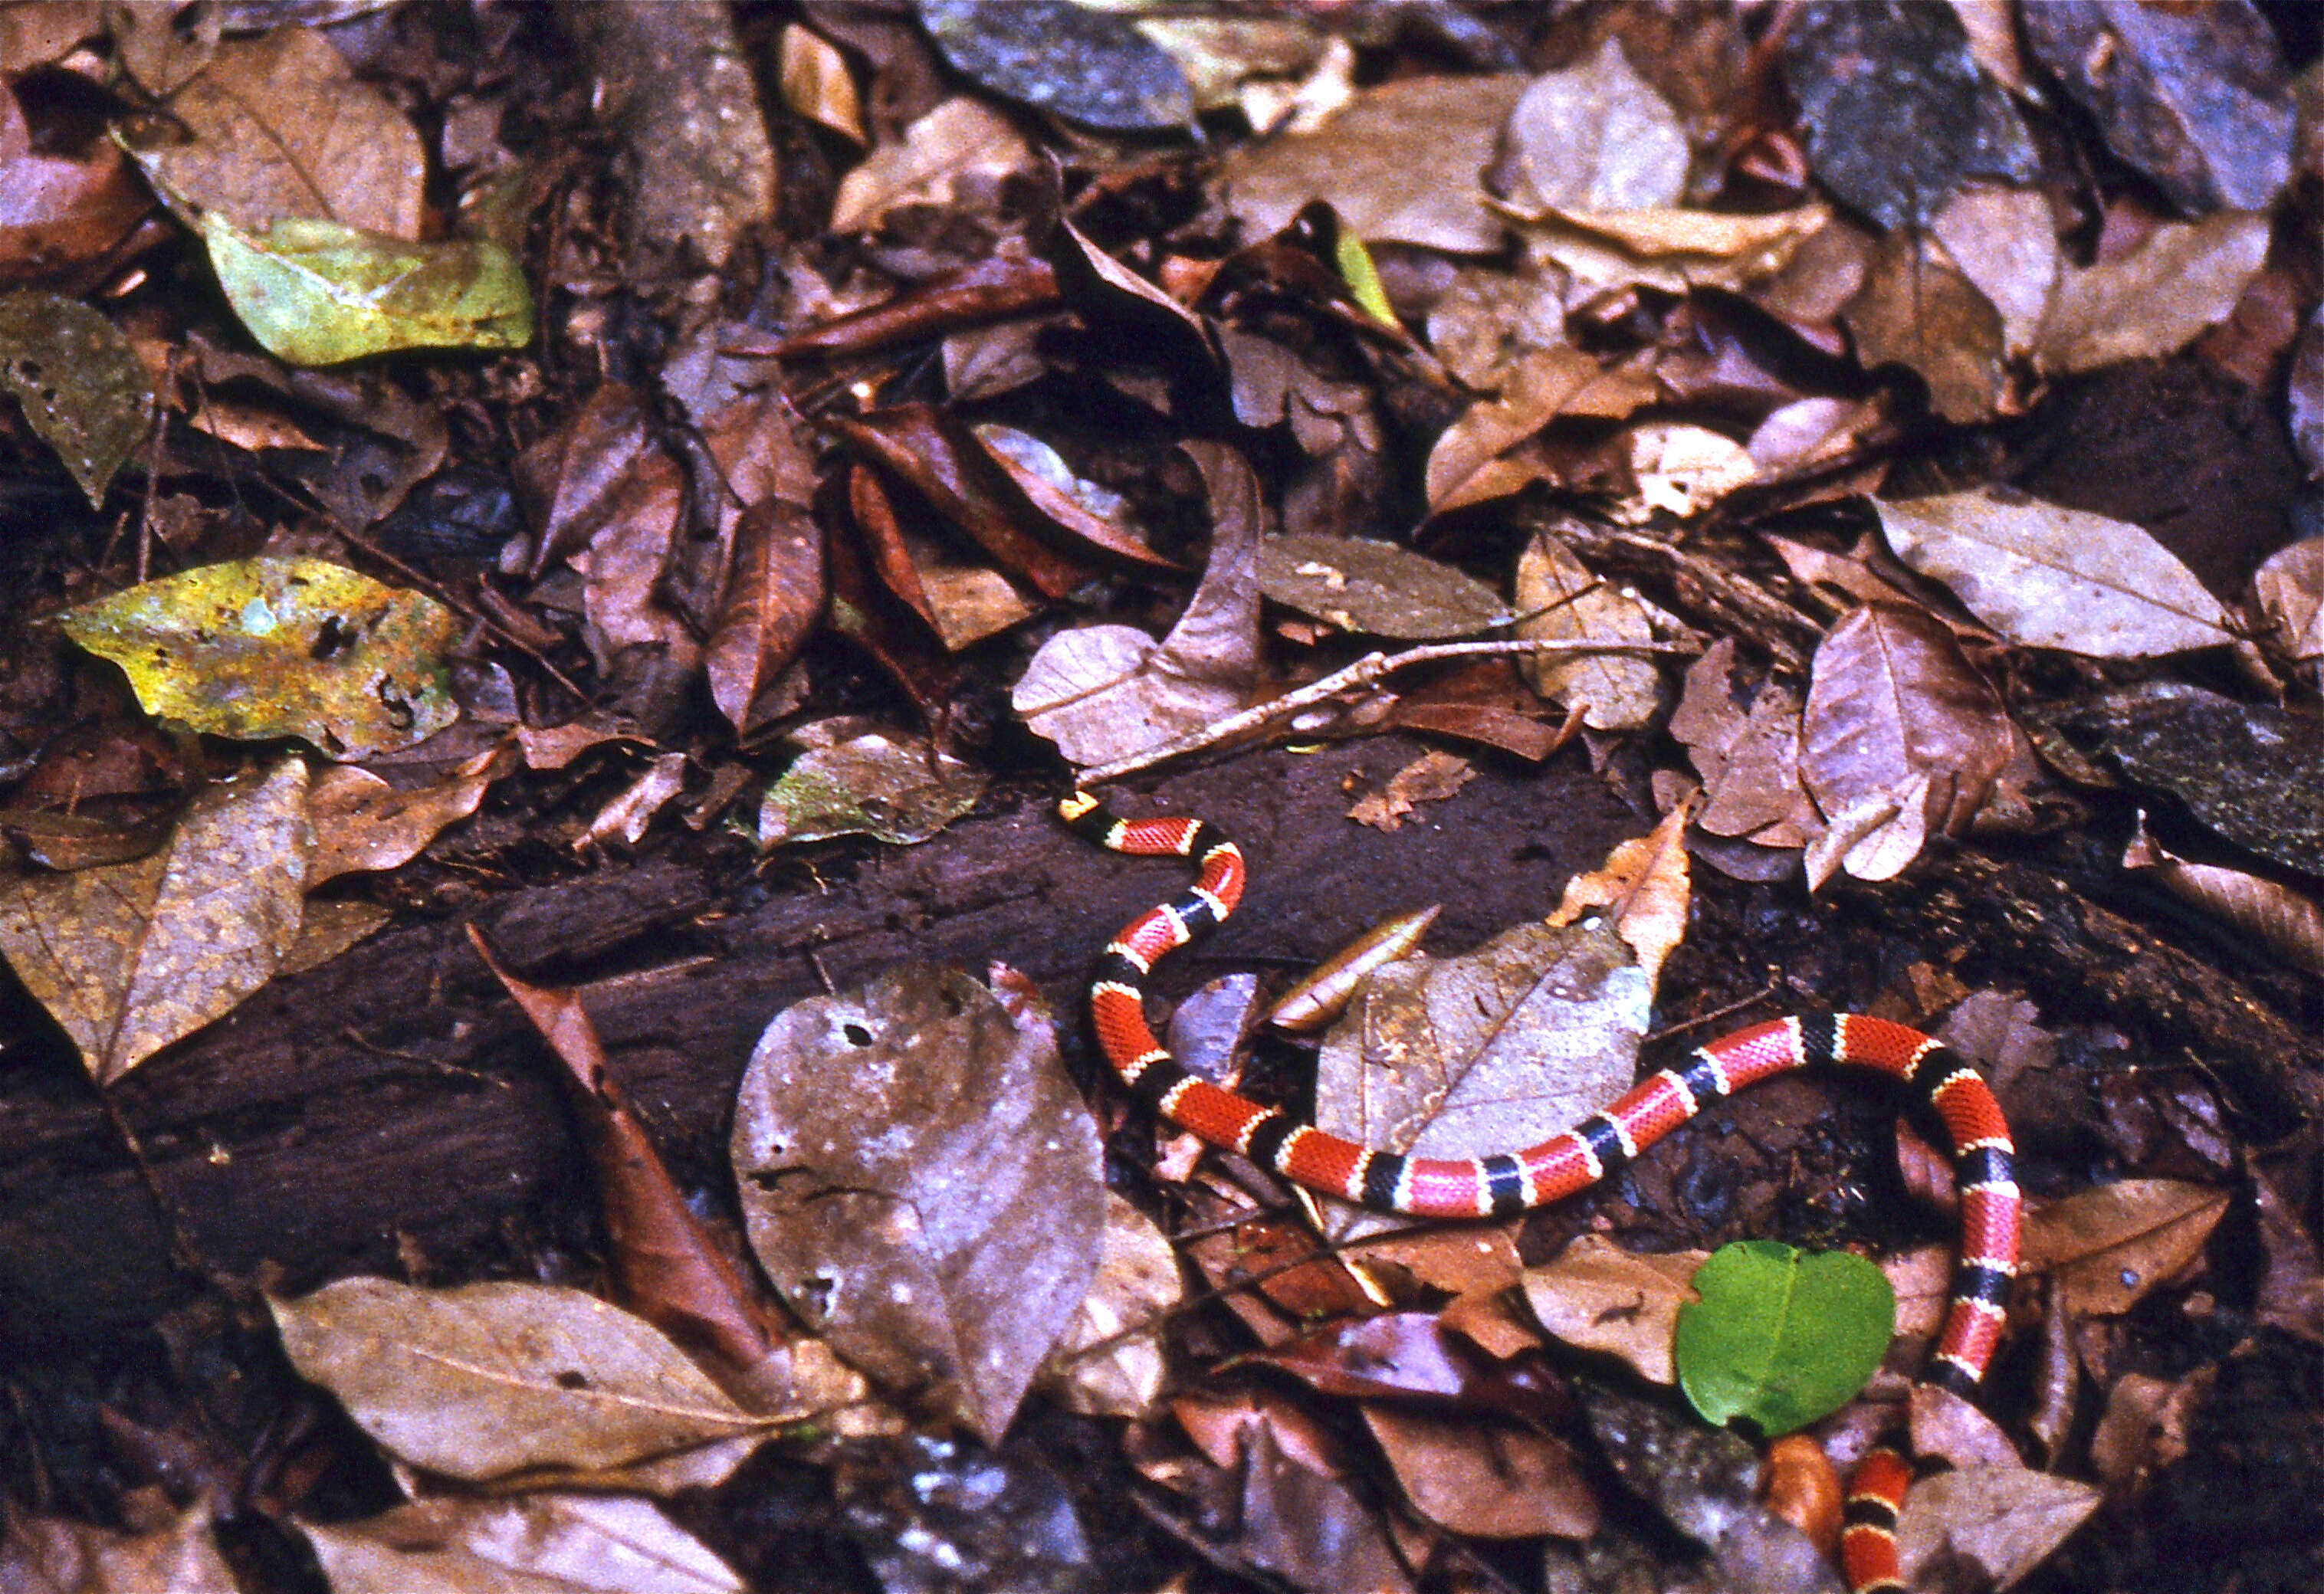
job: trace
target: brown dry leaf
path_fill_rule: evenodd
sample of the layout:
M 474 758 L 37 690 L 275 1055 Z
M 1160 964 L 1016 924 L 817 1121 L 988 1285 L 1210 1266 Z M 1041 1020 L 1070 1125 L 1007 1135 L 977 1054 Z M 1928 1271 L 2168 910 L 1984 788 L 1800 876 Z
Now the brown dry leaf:
M 1838 464 L 1856 454 L 1867 437 L 1889 427 L 1891 404 L 1885 392 L 1859 403 L 1831 398 L 1807 398 L 1788 403 L 1769 413 L 1754 430 L 1745 446 L 1764 485 L 1785 483 Z M 1871 461 L 1866 469 L 1877 472 L 1880 462 Z M 1877 487 L 1880 478 L 1875 474 L 1871 485 Z
M 705 663 L 714 703 L 740 734 L 747 734 L 759 725 L 752 708 L 806 644 L 823 612 L 826 597 L 822 532 L 807 504 L 769 496 L 745 510 L 735 528 L 732 567 L 717 624 L 708 642 Z
M 1733 679 L 1735 642 L 1723 637 L 1687 670 L 1681 701 L 1670 722 L 1671 734 L 1684 745 L 1703 781 L 1706 801 L 1694 820 L 1705 832 L 1717 836 L 1744 836 L 1770 848 L 1801 846 L 1822 831 L 1821 820 L 1800 779 L 1797 759 L 1800 703 L 1794 691 L 1772 680 L 1762 682 L 1746 711 L 1736 704 Z
M 1709 1256 L 1705 1251 L 1683 1251 L 1662 1255 L 1633 1255 L 1601 1236 L 1586 1233 L 1573 1239 L 1551 1263 L 1526 1269 L 1524 1287 L 1526 1303 L 1541 1327 L 1568 1344 L 1616 1355 L 1653 1383 L 1670 1385 L 1675 1377 L 1672 1350 L 1679 1309 L 1695 1297 L 1689 1281 Z
M 1200 442 L 1185 446 L 1204 474 L 1211 496 L 1214 529 L 1209 566 L 1180 619 L 1160 643 L 1136 628 L 1104 624 L 1063 631 L 1042 645 L 1012 690 L 1011 704 L 1034 733 L 1055 742 L 1067 760 L 1084 766 L 1104 763 L 1160 744 L 1241 709 L 1257 682 L 1260 594 L 1255 565 L 1265 515 L 1255 476 L 1240 456 L 1221 446 Z
M 2284 657 L 2315 673 L 2318 660 L 2324 658 L 2324 538 L 2310 538 L 2289 545 L 2271 556 L 2253 576 L 2254 602 L 2268 639 Z
M 716 1554 L 669 1520 L 653 1502 L 634 1497 L 540 1491 L 504 1500 L 435 1497 L 407 1504 L 364 1521 L 301 1526 L 335 1594 L 740 1594 L 745 1585 Z
M 2143 813 L 2120 861 L 2126 870 L 2148 871 L 2170 894 L 2198 908 L 2232 930 L 2253 940 L 2292 967 L 2324 975 L 2324 904 L 2282 883 L 2239 870 L 2194 862 L 2171 852 L 2146 834 Z
M 1933 1338 L 1939 1331 L 1950 1298 L 1951 1248 L 1939 1245 L 1918 1248 L 1882 1260 L 1880 1267 L 1890 1284 L 1895 1302 L 1895 1332 L 1898 1338 Z
M 2094 1511 L 2103 1497 L 2089 1485 L 2014 1466 L 1985 1466 L 1953 1470 L 1915 1482 L 1909 1493 L 1896 1529 L 1899 1554 L 1908 1581 L 1941 1555 L 1949 1574 L 1970 1577 L 2005 1589 L 2038 1564 Z
M 1840 312 L 1866 368 L 1901 364 L 1921 377 L 1929 389 L 1930 406 L 1948 421 L 1972 425 L 2013 409 L 2006 363 L 2006 331 L 2000 310 L 1938 248 L 1922 244 L 1911 230 L 1900 229 L 1885 236 L 1875 248 L 1862 288 Z
M 1243 1438 L 1240 1521 L 1242 1528 L 1234 1546 L 1235 1559 L 1276 1576 L 1304 1594 L 1411 1594 L 1415 1585 L 1376 1511 L 1348 1486 L 1285 1455 L 1273 1425 L 1251 1427 Z
M 2144 530 L 2127 522 L 2043 502 L 2003 488 L 1987 487 L 1971 492 L 1902 501 L 1874 501 L 1888 543 L 1906 565 L 1949 587 L 1976 616 L 2017 645 L 2054 648 L 2104 658 L 2143 658 L 2231 642 L 2227 613 L 2187 567 Z
M 1883 604 L 1858 609 L 1840 622 L 1818 647 L 1800 732 L 1799 772 L 1831 828 L 1809 847 L 1805 861 L 1812 887 L 1840 868 L 1864 880 L 1892 879 L 1915 857 L 1931 832 L 1953 833 L 1978 810 L 2012 752 L 2010 723 L 1998 696 L 1969 665 L 1948 630 L 1923 611 Z
M 580 1128 L 596 1178 L 598 1199 L 625 1304 L 660 1329 L 714 1352 L 727 1373 L 726 1387 L 761 1411 L 812 1409 L 812 1402 L 778 1386 L 785 1368 L 770 1364 L 781 1349 L 732 1258 L 710 1237 L 678 1187 L 647 1131 L 609 1070 L 600 1039 L 577 991 L 535 986 L 514 977 L 500 964 L 479 930 L 470 926 L 470 939 L 479 955 L 544 1039 L 565 1071 L 558 1076 Z
M 99 1085 L 112 1083 L 161 1047 L 220 1017 L 264 983 L 298 940 L 313 839 L 306 806 L 308 771 L 294 757 L 264 776 L 212 787 L 195 798 L 161 849 L 136 861 L 61 875 L 22 871 L 0 887 L 0 946 L 26 988 L 65 1027 Z
M 1497 1225 L 1438 1226 L 1418 1232 L 1381 1234 L 1366 1240 L 1344 1253 L 1376 1280 L 1388 1269 L 1420 1287 L 1482 1302 L 1520 1283 L 1523 1271 L 1516 1242 L 1522 1218 Z M 1448 1320 L 1439 1319 L 1448 1330 L 1455 1326 Z
M 1830 209 L 1812 205 L 1795 210 L 1757 216 L 1674 208 L 1548 215 L 1523 225 L 1529 259 L 1554 263 L 1572 276 L 1569 302 L 1610 289 L 1644 286 L 1683 296 L 1697 286 L 1739 291 L 1780 272 L 1803 244 L 1831 223 Z
M 1065 1408 L 1087 1415 L 1137 1417 L 1146 1415 L 1160 1395 L 1167 1370 L 1160 1333 L 1185 1294 L 1176 1255 L 1169 1239 L 1148 1217 L 1109 1189 L 1102 1242 L 1093 1285 L 1058 1341 L 1046 1377 Z
M 33 152 L 28 129 L 12 89 L 0 81 L 0 287 L 39 281 L 97 261 L 123 242 L 152 207 L 150 193 L 130 176 L 131 164 L 115 146 L 102 138 L 93 141 L 82 159 Z
M 315 217 L 405 240 L 420 239 L 427 171 L 425 151 L 417 130 L 383 92 L 359 79 L 322 33 L 292 24 L 254 39 L 222 41 L 208 61 L 169 102 L 171 128 L 135 143 L 140 161 L 180 198 L 204 211 L 217 210 L 244 229 L 260 232 L 279 217 Z M 191 134 L 191 143 L 175 142 L 179 128 Z
M 1473 405 L 1438 437 L 1425 471 L 1425 488 L 1432 514 L 1512 493 L 1543 475 L 1543 467 L 1522 458 L 1503 456 L 1562 415 L 1618 419 L 1662 396 L 1645 361 L 1628 361 L 1609 366 L 1575 348 L 1556 347 L 1539 350 L 1512 367 L 1495 399 Z
M 1518 559 L 1514 584 L 1515 604 L 1522 617 L 1514 630 L 1520 639 L 1616 642 L 1652 642 L 1655 639 L 1651 620 L 1634 592 L 1597 578 L 1554 530 L 1539 530 Z M 1532 687 L 1545 697 L 1566 706 L 1580 705 L 1584 724 L 1600 731 L 1635 730 L 1649 723 L 1660 706 L 1660 677 L 1652 659 L 1609 654 L 1548 656 L 1521 659 L 1520 668 Z
M 434 783 L 401 790 L 374 773 L 355 765 L 334 765 L 314 779 L 307 797 L 316 839 L 306 882 L 309 889 L 346 873 L 392 870 L 417 855 L 446 826 L 475 813 L 489 786 L 504 769 L 503 748 L 495 746 L 475 754 Z
M 1660 970 L 1669 953 L 1683 940 L 1691 901 L 1691 879 L 1683 835 L 1689 815 L 1683 806 L 1668 814 L 1649 834 L 1618 843 L 1600 869 L 1574 876 L 1568 882 L 1559 906 L 1545 921 L 1554 926 L 1570 926 L 1595 908 L 1609 909 L 1613 927 L 1633 952 L 1650 982 L 1658 982 Z
M 2230 1195 L 2224 1190 L 2170 1180 L 2125 1180 L 2066 1198 L 2028 1203 L 2022 1244 L 2024 1271 L 2032 1274 L 2055 1271 L 2064 1284 L 2067 1309 L 2078 1314 L 2115 1315 L 2126 1312 L 2150 1291 L 2173 1278 L 2200 1257 L 2205 1243 L 2228 1207 Z
M 632 389 L 610 381 L 595 387 L 558 429 L 520 455 L 512 472 L 515 491 L 538 539 L 529 573 L 537 576 L 558 560 L 589 544 L 610 520 L 626 511 L 625 482 L 641 456 L 654 447 L 641 405 Z
M 99 0 L 35 0 L 29 4 L 12 4 L 0 7 L 0 72 L 14 77 L 67 56 L 77 45 L 102 32 Z
M 2312 1341 L 2324 1342 L 2324 1264 L 2295 1193 L 2299 1182 L 2262 1158 L 2253 1165 L 2253 1187 L 2259 1215 L 2259 1233 L 2266 1261 L 2254 1308 L 2261 1320 Z
M 1452 1415 L 1369 1400 L 1359 1408 L 1416 1511 L 1451 1532 L 1487 1538 L 1522 1538 L 1547 1534 L 1583 1539 L 1597 1532 L 1600 1516 L 1598 1497 L 1565 1442 L 1512 1422 L 1464 1413 Z
M 1267 1016 L 1267 1022 L 1287 1032 L 1304 1033 L 1321 1027 L 1338 1016 L 1375 969 L 1414 953 L 1442 910 L 1440 904 L 1389 917 L 1355 936 L 1296 981 Z
M 1652 1001 L 1653 981 L 1612 927 L 1595 922 L 1562 928 L 1522 924 L 1462 957 L 1416 957 L 1383 967 L 1323 1043 L 1317 1070 L 1317 1128 L 1374 1147 L 1427 1156 L 1480 1156 L 1545 1140 L 1608 1102 L 1631 1082 Z M 1380 1226 L 1360 1220 L 1355 1233 Z
M 1419 803 L 1448 800 L 1477 775 L 1469 760 L 1433 749 L 1397 770 L 1382 788 L 1361 798 L 1347 812 L 1349 819 L 1386 833 L 1393 833 L 1418 811 Z
M 1240 146 L 1222 162 L 1219 188 L 1225 207 L 1241 224 L 1248 239 L 1282 232 L 1304 207 L 1318 198 L 1328 203 L 1351 235 L 1369 243 L 1400 242 L 1452 253 L 1491 253 L 1501 246 L 1504 226 L 1485 205 L 1480 179 L 1505 122 L 1527 86 L 1522 76 L 1409 77 L 1360 91 L 1329 120 L 1309 132 Z
M 1616 40 L 1602 39 L 1596 52 L 1565 69 L 1543 73 L 1533 80 L 1509 115 L 1489 179 L 1496 191 L 1522 213 L 1626 210 L 1675 206 L 1683 193 L 1691 153 L 1685 129 L 1669 103 L 1633 69 Z
M 1425 327 L 1428 344 L 1452 375 L 1473 391 L 1503 391 L 1526 360 L 1537 354 L 1569 346 L 1561 274 L 1551 269 L 1527 272 L 1464 264 L 1430 308 Z
M 2112 1489 L 2126 1495 L 2138 1491 L 2157 1472 L 2185 1457 L 2188 1450 L 2187 1429 L 2190 1417 L 2216 1381 L 2216 1368 L 2206 1368 L 2176 1381 L 2128 1372 L 2117 1379 L 2089 1442 L 2091 1465 Z
M 202 1502 L 141 1531 L 124 1532 L 26 1513 L 10 1502 L 0 1504 L 0 1588 L 11 1594 L 238 1594 L 240 1586 L 218 1551 L 212 1533 L 213 1507 Z
M 2247 286 L 2264 266 L 2272 224 L 2265 214 L 2224 210 L 2190 224 L 2163 224 L 2137 249 L 2119 259 L 2062 272 L 2034 352 L 2036 366 L 2050 373 L 2074 373 L 2125 360 L 2168 355 L 2231 314 Z
M 620 723 L 611 718 L 590 712 L 558 726 L 544 728 L 519 725 L 514 733 L 528 769 L 563 769 L 584 752 L 613 742 L 625 742 L 650 746 L 651 742 L 633 727 Z
M 1930 232 L 1959 272 L 1999 315 L 2002 353 L 2011 359 L 2028 355 L 2048 310 L 2063 264 L 2048 201 L 2039 190 L 1975 184 L 1959 188 L 1930 221 Z
M 685 472 L 669 455 L 656 448 L 638 455 L 602 499 L 603 516 L 586 548 L 568 553 L 567 562 L 585 576 L 584 604 L 587 639 L 603 669 L 620 650 L 635 646 L 661 647 L 688 674 L 700 655 L 700 644 L 684 621 L 663 602 L 662 585 L 684 510 L 686 488 Z
M 1746 447 L 1728 437 L 1702 427 L 1674 421 L 1648 421 L 1631 428 L 1628 434 L 1629 470 L 1637 486 L 1635 494 L 1615 503 L 1609 516 L 1620 524 L 1643 525 L 1660 514 L 1690 519 L 1756 478 L 1758 468 Z
M 1964 1397 L 1930 1384 L 1915 1383 L 1909 1396 L 1908 1414 L 1913 1454 L 1960 1467 L 1992 1464 L 2022 1466 L 2015 1443 L 2000 1425 Z
M 752 1433 L 770 1424 L 742 1409 L 651 1324 L 579 1291 L 555 1285 L 487 1282 L 444 1291 L 420 1290 L 384 1278 L 346 1279 L 300 1299 L 270 1301 L 286 1350 L 302 1376 L 332 1390 L 359 1425 L 399 1459 L 431 1471 L 477 1482 L 540 1467 L 584 1470 L 616 1467 Z
M 1261 591 L 1270 600 L 1349 631 L 1416 640 L 1473 636 L 1508 621 L 1508 608 L 1491 589 L 1453 567 L 1393 544 L 1379 540 L 1294 532 L 1263 539 L 1257 557 Z
M 1858 604 L 1885 603 L 1912 605 L 1916 599 L 1874 567 L 1870 561 L 1876 545 L 1868 535 L 1851 554 L 1840 554 L 1764 531 L 1760 537 L 1784 564 L 1794 578 L 1804 585 L 1827 587 Z
M 1176 571 L 1177 565 L 1153 553 L 1129 502 L 1117 493 L 1075 474 L 1050 445 L 1028 433 L 996 423 L 981 423 L 969 428 L 989 456 L 1032 507 L 1060 530 L 1104 552 L 1147 566 Z
M 789 109 L 862 145 L 869 143 L 860 97 L 844 54 L 836 47 L 798 23 L 787 23 L 780 38 L 779 75 L 783 100 Z
M 298 974 L 325 964 L 378 932 L 393 920 L 393 909 L 361 900 L 323 900 L 306 903 L 298 939 L 282 956 L 276 972 L 284 977 Z
M 893 1387 L 938 1387 L 936 1399 L 989 1441 L 997 1442 L 1040 1365 L 1090 1292 L 1105 1221 L 1096 1126 L 1059 1064 L 1047 1016 L 1011 1004 L 958 972 L 905 964 L 857 990 L 800 1001 L 776 1017 L 756 1047 L 737 1101 L 732 1148 L 751 1245 L 778 1290 L 844 1357 Z
M 991 465 L 980 447 L 956 435 L 944 415 L 929 405 L 914 403 L 871 412 L 858 419 L 829 416 L 825 423 L 912 489 L 1009 571 L 1050 598 L 1063 597 L 1089 578 L 1090 568 L 1024 530 L 1025 512 L 996 493 Z
M 592 818 L 573 844 L 576 850 L 605 845 L 615 840 L 634 847 L 642 838 L 653 817 L 682 791 L 687 756 L 674 751 L 651 758 L 627 788 L 612 798 Z
M 828 229 L 836 234 L 872 227 L 891 211 L 910 204 L 946 205 L 967 186 L 990 186 L 1034 166 L 1033 152 L 1007 115 L 964 95 L 946 101 L 912 123 L 899 142 L 876 150 L 841 180 Z

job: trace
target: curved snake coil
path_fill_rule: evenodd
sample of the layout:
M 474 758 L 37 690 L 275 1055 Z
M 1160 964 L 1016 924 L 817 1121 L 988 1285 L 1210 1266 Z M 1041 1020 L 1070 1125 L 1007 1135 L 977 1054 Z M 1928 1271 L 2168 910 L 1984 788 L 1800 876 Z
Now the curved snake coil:
M 1752 1027 L 1697 1048 L 1680 1067 L 1658 1072 L 1568 1131 L 1525 1149 L 1471 1158 L 1416 1157 L 1361 1147 L 1193 1076 L 1155 1037 L 1144 1014 L 1144 981 L 1158 960 L 1231 916 L 1240 901 L 1247 873 L 1240 850 L 1202 820 L 1184 817 L 1120 820 L 1088 794 L 1076 792 L 1056 810 L 1073 830 L 1119 853 L 1193 859 L 1200 874 L 1186 895 L 1148 909 L 1123 927 L 1104 950 L 1090 993 L 1091 1018 L 1101 1050 L 1133 1096 L 1211 1145 L 1244 1155 L 1301 1186 L 1383 1212 L 1420 1217 L 1479 1218 L 1512 1214 L 1577 1193 L 1615 1171 L 1711 1102 L 1777 1073 L 1809 1066 L 1853 1065 L 1893 1075 L 1933 1108 L 1950 1136 L 1962 1224 L 1949 1311 L 1923 1381 L 1966 1396 L 1976 1391 L 1994 1357 L 2005 1322 L 2005 1301 L 2018 1256 L 2021 1197 L 2014 1178 L 2014 1147 L 2004 1115 L 1983 1080 L 1961 1057 L 1931 1037 L 1890 1021 L 1854 1015 L 1795 1017 Z M 1855 1594 L 1904 1594 L 1894 1527 L 1914 1470 L 1903 1454 L 1885 1442 L 1866 1457 L 1849 1483 L 1840 1551 L 1842 1569 Z

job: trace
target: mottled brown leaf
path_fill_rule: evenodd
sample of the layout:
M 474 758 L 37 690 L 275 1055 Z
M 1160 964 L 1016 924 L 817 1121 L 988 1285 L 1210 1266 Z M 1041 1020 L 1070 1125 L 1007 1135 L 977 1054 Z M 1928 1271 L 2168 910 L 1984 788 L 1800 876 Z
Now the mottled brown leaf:
M 926 741 L 878 729 L 834 740 L 815 739 L 766 793 L 758 815 L 757 840 L 761 849 L 826 839 L 843 834 L 870 834 L 894 846 L 925 842 L 975 806 L 986 788 L 988 776 L 961 760 L 936 751 Z M 806 742 L 808 726 L 793 737 Z
M 444 827 L 475 812 L 489 785 L 503 771 L 503 749 L 493 746 L 464 761 L 438 781 L 401 788 L 370 771 L 352 765 L 335 765 L 316 778 L 309 794 L 309 811 L 316 833 L 316 845 L 307 880 L 309 889 L 345 873 L 392 870 L 415 857 Z
M 221 1016 L 265 982 L 298 938 L 312 837 L 306 809 L 307 771 L 300 760 L 288 758 L 265 777 L 217 786 L 195 797 L 164 847 L 134 862 L 60 875 L 24 871 L 0 885 L 0 946 L 26 988 L 65 1027 L 97 1083 L 109 1085 L 157 1050 Z
M 777 1015 L 755 1050 L 737 1102 L 732 1152 L 752 1248 L 783 1296 L 848 1359 L 894 1387 L 936 1387 L 933 1397 L 990 1441 L 998 1441 L 1038 1368 L 1087 1295 L 1097 1263 L 1104 1215 L 1096 1128 L 1059 1064 L 1047 1017 L 1019 1018 L 964 973 L 905 964 L 857 991 L 807 1000 Z
M 102 505 L 109 482 L 146 431 L 155 396 L 151 378 L 127 340 L 108 319 L 78 301 L 32 290 L 0 294 L 0 387 L 14 396 L 34 430 L 54 449 L 94 508 Z

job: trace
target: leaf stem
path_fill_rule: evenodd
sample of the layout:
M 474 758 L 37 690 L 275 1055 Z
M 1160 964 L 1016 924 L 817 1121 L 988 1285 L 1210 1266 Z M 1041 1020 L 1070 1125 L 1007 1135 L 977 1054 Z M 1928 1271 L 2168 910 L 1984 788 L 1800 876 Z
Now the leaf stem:
M 1368 685 L 1408 666 L 1454 659 L 1511 654 L 1667 654 L 1691 651 L 1685 644 L 1673 643 L 1537 639 L 1503 639 L 1422 645 L 1392 654 L 1374 650 L 1342 668 L 1283 696 L 1213 722 L 1160 744 L 1083 771 L 1082 785 L 1095 786 L 1230 740 L 1352 687 Z

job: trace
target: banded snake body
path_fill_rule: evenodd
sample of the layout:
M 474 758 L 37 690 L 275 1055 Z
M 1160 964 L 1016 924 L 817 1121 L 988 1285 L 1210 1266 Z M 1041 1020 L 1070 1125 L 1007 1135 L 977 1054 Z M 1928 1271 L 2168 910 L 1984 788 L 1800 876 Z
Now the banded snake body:
M 1058 804 L 1058 814 L 1075 833 L 1121 854 L 1189 858 L 1200 873 L 1185 895 L 1153 907 L 1125 925 L 1103 951 L 1089 996 L 1099 1048 L 1133 1097 L 1210 1145 L 1243 1155 L 1298 1185 L 1379 1211 L 1417 1217 L 1471 1219 L 1509 1215 L 1572 1196 L 1614 1172 L 1711 1103 L 1766 1078 L 1803 1067 L 1850 1065 L 1894 1076 L 1933 1108 L 1950 1140 L 1962 1228 L 1949 1308 L 1923 1382 L 1968 1396 L 1980 1386 L 2002 1337 L 2006 1294 L 2017 1263 L 2021 1204 L 2007 1122 L 1985 1082 L 1963 1059 L 1932 1037 L 1895 1022 L 1856 1015 L 1795 1017 L 1757 1025 L 1695 1049 L 1681 1066 L 1656 1073 L 1569 1130 L 1526 1149 L 1468 1158 L 1410 1156 L 1357 1145 L 1194 1076 L 1157 1039 L 1144 1014 L 1144 981 L 1158 960 L 1231 916 L 1242 898 L 1247 866 L 1237 845 L 1196 817 L 1122 820 L 1082 791 Z M 1900 1451 L 1886 1442 L 1865 1457 L 1847 1486 L 1840 1547 L 1841 1568 L 1854 1594 L 1904 1594 L 1895 1525 L 1914 1470 Z

